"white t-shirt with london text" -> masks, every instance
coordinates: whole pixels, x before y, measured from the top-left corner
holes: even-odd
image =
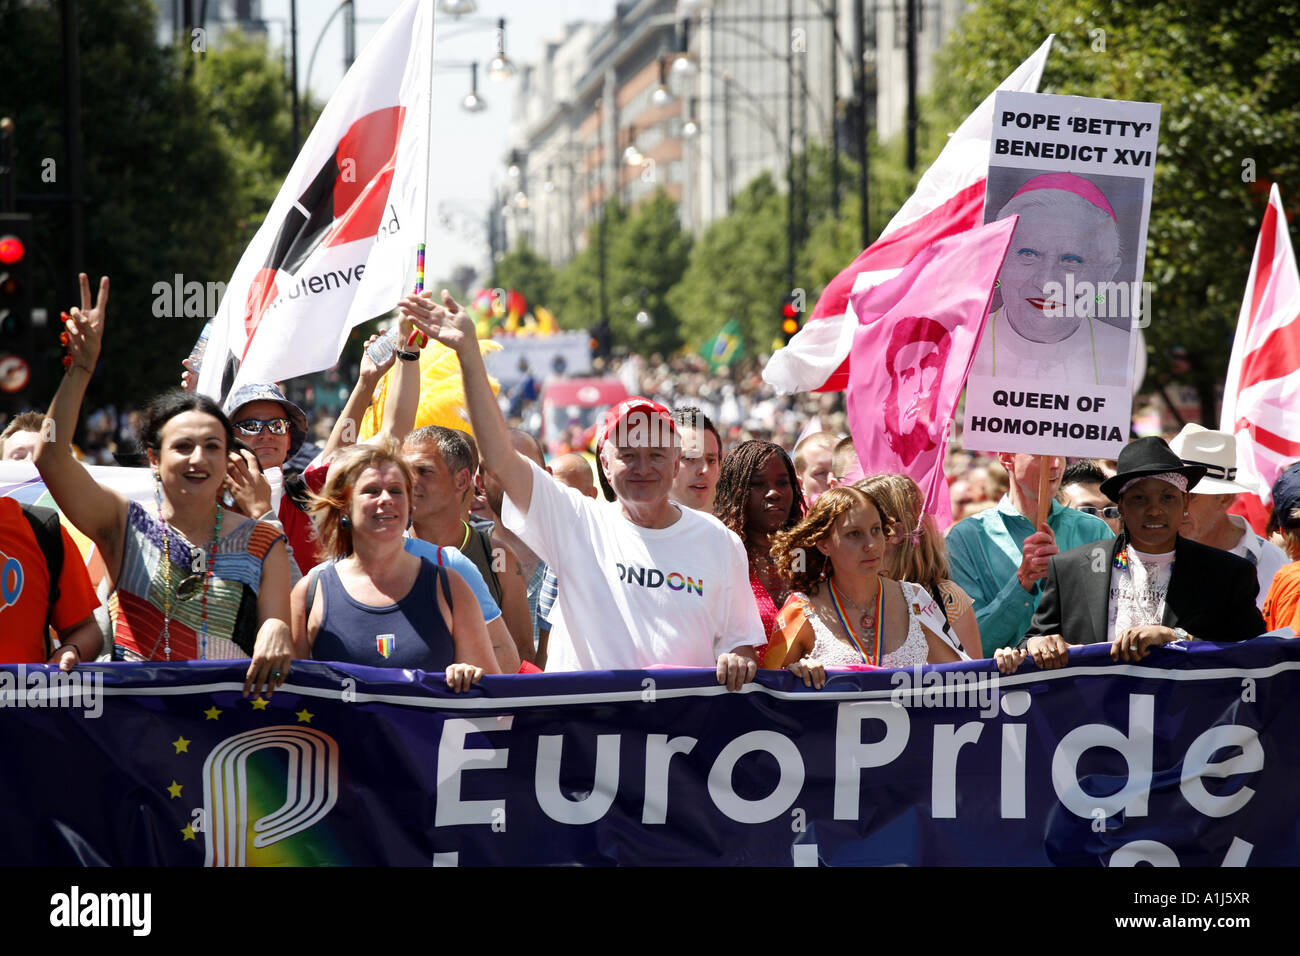
[[[546,671],[640,669],[655,665],[714,667],[718,656],[739,646],[763,644],[762,627],[748,577],[748,565],[741,540],[714,517],[682,506],[678,520],[666,529],[645,529],[625,519],[617,502],[590,499],[563,485],[533,464],[533,485],[529,510],[524,516],[506,495],[501,521],[555,570],[559,584],[559,598],[553,614]]]

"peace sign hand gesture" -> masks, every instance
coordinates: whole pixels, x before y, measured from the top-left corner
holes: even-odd
[[[81,307],[63,314],[65,331],[61,337],[69,352],[64,361],[65,366],[81,368],[91,374],[98,360],[102,344],[107,303],[109,298],[109,280],[107,276],[101,278],[97,297],[92,309],[89,277],[84,273],[80,273]]]

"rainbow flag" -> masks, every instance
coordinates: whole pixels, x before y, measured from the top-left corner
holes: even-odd
[[[34,465],[29,461],[0,461],[0,496],[14,498],[23,503],[59,510],[53,498]],[[97,482],[115,490],[151,509],[155,506],[154,485],[150,469],[97,466],[88,466],[87,470]],[[86,565],[93,585],[97,588],[106,575],[105,563],[95,544],[60,513],[62,524],[79,550]]]

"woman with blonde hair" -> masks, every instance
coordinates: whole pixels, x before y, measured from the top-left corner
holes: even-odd
[[[824,493],[798,525],[775,536],[773,555],[778,567],[792,582],[792,593],[780,612],[763,666],[788,669],[810,686],[823,687],[826,667],[865,665],[890,668],[959,661],[965,656],[945,635],[946,618],[933,599],[919,585],[890,579],[884,569],[893,516],[881,497],[856,486],[841,486]]]
[[[912,582],[924,588],[941,606],[948,622],[968,655],[973,659],[983,658],[978,626],[970,596],[950,578],[945,545],[932,517],[924,512],[924,495],[914,479],[902,474],[887,474],[868,477],[858,482],[856,486],[878,497],[896,518],[886,554],[884,573],[893,579]]]
[[[353,448],[332,464],[321,494],[313,497],[311,515],[317,531],[319,554],[334,560],[313,569],[294,589],[291,598],[295,656],[381,667],[395,667],[445,672],[447,685],[457,691],[465,691],[483,675],[500,673],[478,603],[470,587],[458,573],[405,550],[405,533],[410,523],[413,476],[395,440],[387,439]]]

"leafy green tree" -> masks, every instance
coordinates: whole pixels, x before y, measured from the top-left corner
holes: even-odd
[[[587,228],[586,246],[557,271],[551,294],[554,303],[550,307],[561,326],[566,329],[590,329],[600,321],[601,267],[602,229],[604,250],[606,282],[606,295],[611,313],[613,307],[612,258],[610,252],[618,232],[627,218],[627,211],[614,199],[605,204],[602,215]]]
[[[209,123],[225,138],[235,166],[241,196],[239,212],[246,241],[250,241],[263,220],[295,158],[292,147],[292,119],[286,82],[281,65],[263,37],[250,37],[238,31],[223,32],[220,45],[196,56],[192,79],[207,106]],[[306,111],[310,115],[315,109],[309,104]]]
[[[1162,113],[1144,279],[1154,284],[1150,325],[1145,331],[1149,355],[1149,381],[1168,382],[1177,348],[1185,348],[1191,369],[1184,378],[1200,392],[1203,422],[1217,422],[1215,391],[1223,380],[1244,287],[1270,182],[1278,182],[1285,200],[1293,204],[1300,186],[1300,94],[1300,5],[1291,0],[1245,0],[1227,5],[1207,0],[1134,4],[1093,0],[986,0],[962,19],[959,34],[943,50],[933,102],[946,106],[951,127],[1052,31],[1058,34],[1040,86],[1043,92],[1160,102]]]
[[[497,262],[497,282],[502,288],[513,289],[522,294],[529,305],[530,309],[540,305],[549,307],[555,278],[555,269],[524,240],[517,248],[510,251]]]
[[[76,269],[112,276],[113,289],[103,356],[86,403],[134,404],[178,382],[179,364],[197,337],[204,319],[185,316],[178,303],[160,301],[155,285],[174,286],[174,276],[202,283],[227,281],[254,227],[252,205],[274,191],[266,183],[287,171],[284,149],[247,130],[254,121],[274,129],[275,98],[240,94],[232,87],[251,62],[243,48],[235,48],[239,64],[226,72],[219,53],[160,47],[156,42],[156,6],[148,0],[83,0],[78,4],[81,78],[85,261],[67,261],[68,213],[62,198],[68,188],[62,121],[62,91],[60,82],[0,85],[0,114],[14,118],[17,144],[16,187],[20,210],[33,213],[36,251],[35,300],[53,316],[72,305]],[[63,57],[58,5],[0,0],[0,29],[10,76],[58,78]],[[52,328],[44,357],[51,382],[59,372],[57,339]],[[249,169],[262,169],[263,185],[249,187]],[[248,83],[256,86],[275,70],[269,67]],[[49,394],[31,396],[32,404],[44,404]],[[247,156],[258,148],[266,150],[266,158]],[[277,108],[287,116],[287,96]],[[225,98],[211,98],[218,87]]]
[[[691,237],[681,227],[676,203],[661,190],[653,196],[637,205],[620,225],[610,242],[610,320],[615,342],[644,353],[671,351],[681,344],[678,315],[667,296],[685,272],[690,257]],[[643,311],[650,317],[650,323],[639,323],[636,317]]]
[[[779,334],[780,304],[789,291],[783,270],[777,264],[785,261],[787,242],[785,220],[786,200],[768,173],[761,174],[748,184],[734,199],[732,214],[710,223],[692,250],[690,262],[679,283],[668,293],[668,302],[680,317],[682,335],[688,347],[694,350],[717,333],[730,317],[738,319],[744,336],[746,351],[751,354],[769,351],[773,341]]]

